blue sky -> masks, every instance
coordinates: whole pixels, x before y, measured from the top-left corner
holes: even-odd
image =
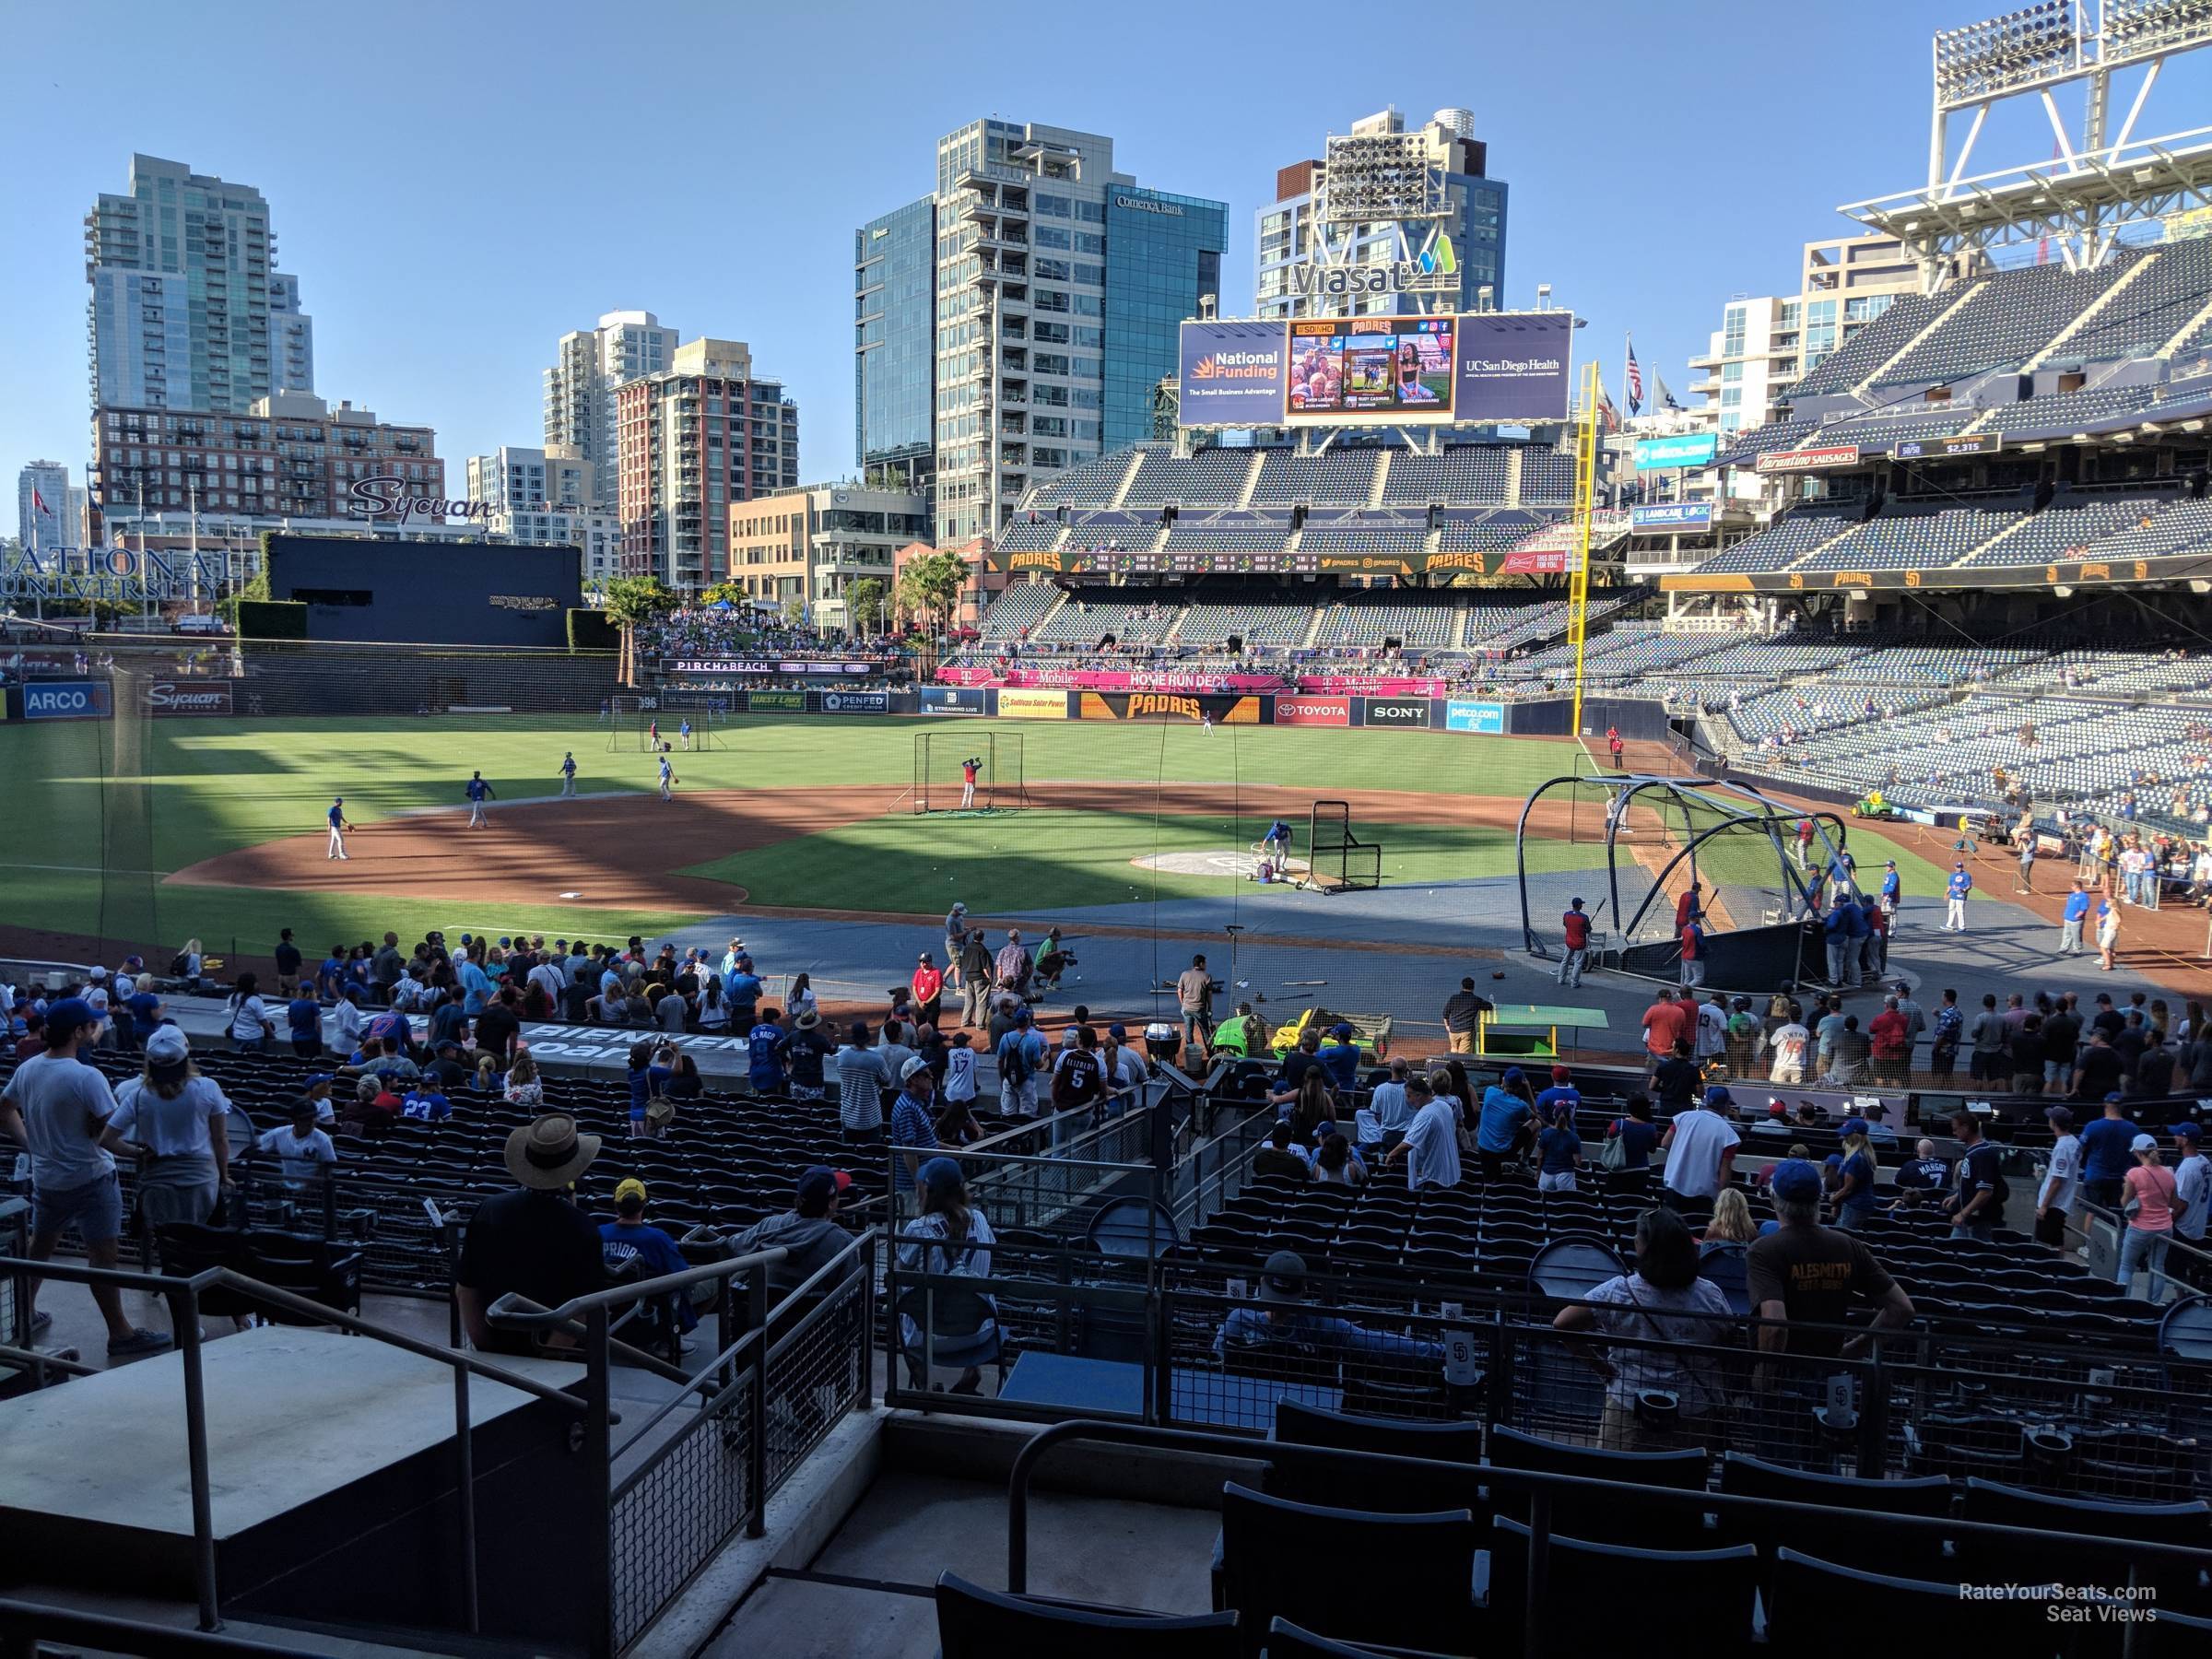
[[[1916,184],[1925,170],[1930,34],[2006,8],[1880,0],[1812,13],[1762,0],[1453,8],[1427,28],[1396,12],[1382,53],[1343,6],[1205,7],[1139,3],[1066,8],[1079,27],[1042,9],[809,3],[802,6],[388,1],[341,14],[321,4],[0,2],[9,66],[0,104],[0,203],[8,256],[0,262],[0,478],[34,455],[65,460],[80,479],[88,441],[80,218],[100,191],[123,189],[133,149],[260,187],[317,331],[318,391],[435,428],[456,489],[466,453],[540,440],[540,378],[559,335],[614,308],[645,307],[684,333],[742,338],[800,402],[803,476],[824,480],[852,469],[852,229],[927,189],[938,135],[983,113],[1107,133],[1140,182],[1230,203],[1226,311],[1250,309],[1254,210],[1273,195],[1274,171],[1386,103],[1418,120],[1441,106],[1468,106],[1512,194],[1506,302],[1529,304],[1540,281],[1587,318],[1617,395],[1622,332],[1678,392],[1728,296],[1794,288],[1800,242],[1845,229],[1835,205]],[[2139,132],[2149,136],[2212,121],[2204,76],[2169,73]],[[1978,154],[1991,166],[2048,156],[2050,131],[2027,105],[1991,124]]]

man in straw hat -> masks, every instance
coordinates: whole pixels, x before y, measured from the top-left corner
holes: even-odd
[[[511,1291],[549,1310],[607,1283],[599,1231],[570,1195],[573,1184],[599,1154],[601,1137],[579,1132],[574,1118],[558,1113],[542,1116],[509,1135],[503,1156],[519,1189],[487,1199],[476,1208],[466,1230],[456,1277],[462,1317],[473,1346],[486,1351],[527,1354],[537,1350],[528,1332],[497,1329],[487,1323],[486,1311]],[[552,1346],[568,1346],[567,1338],[549,1338]]]

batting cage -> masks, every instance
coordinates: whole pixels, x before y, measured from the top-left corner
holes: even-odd
[[[647,695],[622,693],[611,697],[607,752],[660,752],[664,745],[668,752],[701,752],[726,747],[727,700],[680,694]]]
[[[931,813],[992,813],[1019,810],[1029,806],[1024,781],[1024,734],[938,728],[920,731],[913,735],[913,767],[910,798],[912,811],[917,815]]]
[[[1851,882],[1852,867],[1841,821],[1834,813],[1806,813],[1769,800],[1751,785],[1698,778],[1626,774],[1616,777],[1557,777],[1530,793],[1515,830],[1524,947],[1532,957],[1555,960],[1562,949],[1560,890],[1600,888],[1590,905],[1593,960],[1641,978],[1683,980],[1683,923],[1694,916],[1702,929],[1702,963],[1692,982],[1716,989],[1764,991],[1817,978],[1822,959],[1818,921],[1824,881]],[[1600,869],[1563,875],[1531,871],[1530,841],[1558,838],[1601,794],[1606,799],[1600,840],[1606,857]]]

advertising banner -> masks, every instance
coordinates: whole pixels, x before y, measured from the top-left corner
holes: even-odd
[[[1450,731],[1493,735],[1502,735],[1504,731],[1504,708],[1499,703],[1453,700],[1446,706],[1446,729]]]
[[[686,657],[662,663],[664,672],[683,675],[740,676],[793,676],[813,675],[846,677],[866,677],[883,673],[885,664],[820,659],[775,662],[752,659]]]
[[[1666,530],[1709,530],[1712,521],[1712,508],[1711,502],[1682,502],[1634,506],[1631,510],[1630,521],[1632,531]]]
[[[1430,721],[1430,700],[1425,698],[1368,698],[1363,700],[1363,724],[1372,727],[1427,728]]]
[[[1081,692],[1079,718],[1113,721],[1169,721],[1196,723],[1209,718],[1217,724],[1256,724],[1260,723],[1261,700],[1257,696],[1197,695],[1146,692],[1111,693]]]
[[[1456,365],[1452,418],[1462,422],[1495,421],[1517,424],[1565,420],[1569,411],[1573,315],[1564,311],[1527,313],[1478,313],[1457,317]]]
[[[920,711],[925,715],[982,716],[987,712],[987,692],[979,688],[936,686],[920,688]]]
[[[147,711],[155,716],[211,715],[231,715],[234,712],[234,682],[227,679],[152,682],[147,688]]]
[[[1512,574],[1559,573],[1569,571],[1574,555],[1565,547],[1519,548],[1509,551],[1500,558],[1496,568],[1499,573]]]
[[[1313,697],[1277,695],[1275,704],[1275,724],[1279,725],[1347,727],[1351,723],[1350,701],[1347,697]]]
[[[1179,423],[1185,427],[1275,425],[1280,422],[1285,405],[1288,353],[1282,322],[1205,322],[1181,324],[1179,367]]]
[[[1044,720],[1065,720],[1069,718],[1068,695],[1065,691],[1006,688],[997,692],[997,713],[1003,717]]]
[[[107,681],[82,680],[78,681],[26,682],[21,694],[25,720],[111,719],[112,712],[111,688]]]
[[[1351,317],[1292,320],[1288,324],[1289,376],[1284,418],[1289,424],[1447,421],[1454,418],[1454,344],[1459,318],[1425,317]]]
[[[1717,436],[1712,433],[1686,433],[1637,439],[1634,452],[1634,465],[1637,471],[1697,468],[1710,465],[1717,453]]]
[[[1836,445],[1801,450],[1768,452],[1757,457],[1754,470],[1762,473],[1815,471],[1851,465],[1861,460],[1861,449],[1856,445]]]
[[[747,706],[752,712],[806,712],[807,708],[806,693],[797,690],[777,690],[760,689],[746,693]]]
[[[803,694],[818,706],[820,712],[835,714],[885,714],[888,712],[889,700],[888,690],[831,691]]]
[[[1890,445],[1890,454],[1897,459],[1945,458],[1966,455],[1994,453],[2001,451],[2003,441],[2002,434],[1992,432],[1971,435],[1905,441]]]

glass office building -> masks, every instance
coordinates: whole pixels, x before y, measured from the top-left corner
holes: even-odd
[[[1110,187],[1106,199],[1106,327],[1103,363],[1103,446],[1108,452],[1151,438],[1154,392],[1161,378],[1176,373],[1179,324],[1218,299],[1228,209],[1220,203],[1129,186]]]
[[[935,444],[933,397],[935,335],[935,213],[934,197],[925,197],[865,224],[855,232],[855,458],[862,470],[895,465],[916,485],[925,482]]]

